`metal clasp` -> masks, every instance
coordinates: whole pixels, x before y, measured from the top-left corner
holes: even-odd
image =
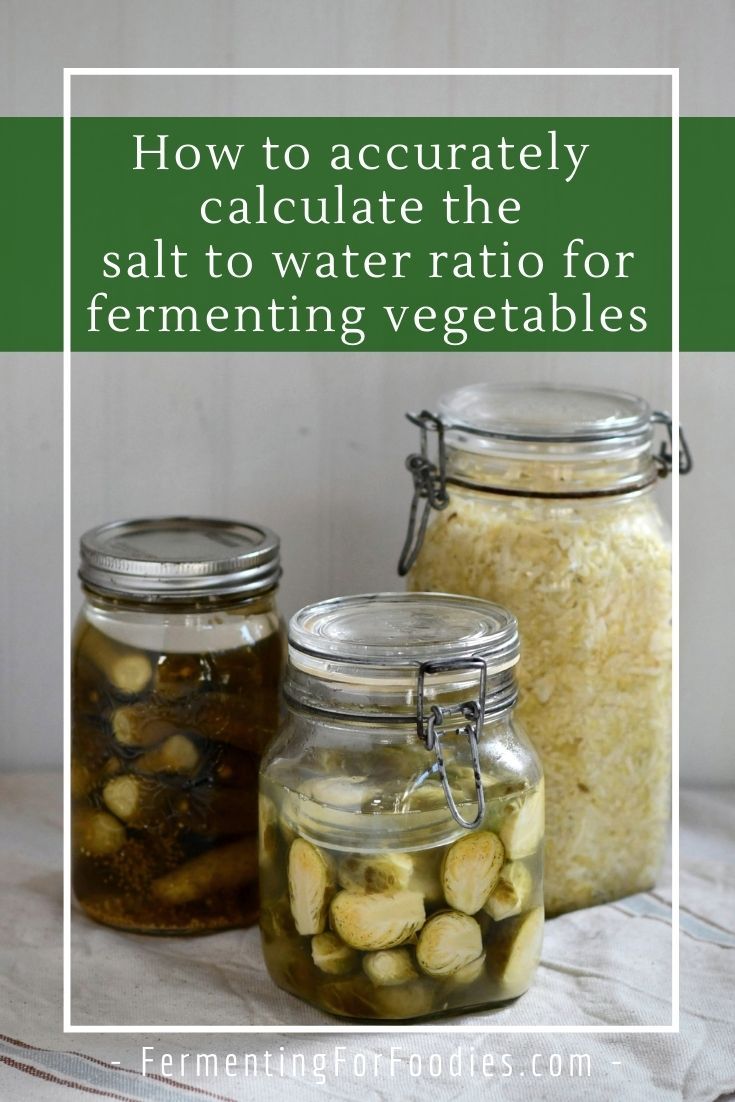
[[[485,660],[477,657],[443,661],[430,661],[422,663],[419,668],[417,684],[417,725],[418,737],[425,743],[427,750],[434,751],[441,781],[448,807],[455,821],[465,829],[473,829],[479,826],[483,820],[485,812],[485,800],[479,756],[479,735],[484,721],[486,693],[487,669]],[[463,817],[455,801],[447,775],[444,760],[442,741],[447,723],[453,720],[452,730],[460,730],[468,739],[475,785],[477,813],[474,819],[468,820]],[[475,668],[479,673],[477,698],[453,705],[442,706],[432,705],[428,713],[425,701],[425,682],[428,675]]]
[[[660,477],[664,477],[673,470],[674,438],[672,416],[666,411],[653,411],[651,419],[653,423],[664,425],[667,431],[668,441],[663,441],[658,452],[654,456]],[[679,443],[679,474],[688,474],[692,469],[693,464],[690,451],[682,429],[680,426],[678,431]]]
[[[419,414],[406,414],[408,420],[420,428],[420,452],[410,454],[405,463],[412,477],[414,490],[410,509],[407,534],[399,559],[398,572],[400,576],[406,576],[416,560],[423,541],[431,508],[442,510],[447,506],[449,499],[446,489],[446,452],[444,440],[444,427],[438,416],[424,410]],[[437,457],[435,463],[429,456],[429,432],[437,433]],[[417,523],[420,500],[425,502],[420,519]]]

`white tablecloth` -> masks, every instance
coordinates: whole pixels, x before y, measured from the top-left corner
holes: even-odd
[[[63,1035],[61,1014],[62,948],[61,785],[58,775],[11,775],[0,779],[1,886],[0,1095],[1,1102],[64,1101],[85,1092],[88,1097],[151,1100],[201,1099],[282,1099],[298,1089],[300,1098],[407,1100],[471,1100],[500,1089],[508,1099],[713,1100],[735,1089],[735,800],[730,790],[684,791],[681,802],[681,1032],[654,1032],[671,1023],[671,916],[669,887],[549,921],[539,977],[528,995],[499,1011],[449,1019],[419,1032],[340,1034],[335,1021],[329,1034],[209,1034],[206,1027],[325,1025],[325,1017],[275,988],[264,973],[256,930],[193,939],[143,938],[107,931],[75,911],[72,926],[72,1024],[82,1026],[201,1026],[204,1033],[120,1033]],[[540,1026],[643,1026],[653,1033],[479,1033],[487,1025],[531,1031]],[[191,1059],[181,1067],[179,1057],[185,1053],[219,1056],[219,1075],[213,1075],[214,1059],[197,1078]],[[154,1076],[141,1076],[143,1046],[152,1047]],[[163,1052],[171,1054],[172,1064],[159,1063]]]

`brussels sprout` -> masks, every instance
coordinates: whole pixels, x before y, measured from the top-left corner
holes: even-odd
[[[81,808],[74,811],[72,826],[73,844],[75,849],[84,856],[109,856],[117,852],[126,842],[126,830],[122,823],[108,813],[85,808]]]
[[[467,986],[473,983],[480,978],[484,971],[486,962],[484,952],[480,956],[466,964],[449,977],[448,982],[451,987],[462,986]]]
[[[542,781],[538,789],[510,810],[500,829],[500,838],[505,848],[507,859],[519,859],[529,856],[535,852],[542,840],[544,832],[544,787]]]
[[[334,883],[331,866],[326,856],[319,849],[302,839],[297,837],[291,845],[289,852],[288,867],[288,879],[291,908],[297,931],[303,935],[321,934],[325,930],[328,905],[333,891]]]
[[[364,975],[358,974],[348,979],[343,979],[327,983],[319,988],[319,1000],[327,1011],[338,1016],[356,1018],[373,1018],[380,1015],[376,1005],[376,990]]]
[[[269,863],[275,859],[278,849],[278,838],[277,834],[278,816],[276,808],[272,800],[261,792],[258,799],[258,824],[259,854],[261,863]]]
[[[408,886],[413,869],[412,857],[404,853],[386,854],[369,857],[354,855],[343,858],[339,865],[338,878],[341,887],[351,890],[373,892],[384,892],[404,889]]]
[[[312,936],[311,947],[312,959],[317,968],[328,974],[344,974],[353,970],[356,966],[358,959],[358,955],[353,949],[346,945],[334,934],[330,932],[326,932]]]
[[[272,902],[263,900],[261,892],[260,919],[260,926],[264,942],[269,943],[276,942],[278,948],[284,943],[295,939],[296,933],[290,906],[290,902],[287,896],[277,898]]]
[[[407,984],[379,987],[375,988],[375,1000],[378,1016],[384,1019],[395,1019],[402,1020],[423,1017],[444,1008],[443,1001],[438,1000],[438,993],[433,985],[424,980],[416,980]]]
[[[498,879],[504,858],[503,844],[496,835],[486,830],[467,835],[454,844],[446,853],[442,864],[441,879],[446,902],[454,909],[469,915],[474,914],[482,908]]]
[[[422,893],[427,904],[443,904],[444,896],[441,881],[441,871],[442,851],[437,848],[412,852],[413,872],[409,885],[410,889]]]
[[[484,911],[497,921],[519,914],[523,910],[531,896],[533,889],[533,881],[531,873],[525,864],[519,861],[506,862],[501,871],[500,876],[484,907]]]
[[[481,955],[483,949],[481,928],[477,922],[466,914],[455,911],[446,911],[437,914],[430,918],[420,933],[416,953],[416,959],[422,971],[431,976],[443,977],[453,975]]]
[[[349,945],[359,950],[370,951],[392,948],[405,942],[423,925],[425,918],[423,897],[417,892],[402,890],[386,893],[367,893],[343,890],[336,895],[332,902],[330,911],[332,928]]]
[[[237,888],[244,884],[255,880],[257,873],[257,844],[255,839],[245,839],[209,851],[187,862],[171,872],[153,881],[152,892],[160,900],[170,904],[180,905]]]
[[[525,991],[540,960],[543,937],[544,913],[542,907],[536,907],[518,920],[511,920],[513,931],[506,935],[498,946],[493,945],[492,954],[493,960],[489,962],[489,967],[493,967],[507,992],[508,996],[512,997]]]
[[[373,789],[367,787],[367,776],[352,776],[326,777],[315,779],[305,784],[303,788],[304,794],[313,800],[328,807],[359,811],[367,792]]]
[[[441,783],[432,781],[427,782],[405,794],[402,803],[404,809],[413,812],[428,812],[446,809],[446,799]]]
[[[365,973],[375,986],[392,986],[408,982],[418,978],[418,974],[414,966],[410,951],[404,948],[398,948],[368,953],[363,957],[363,968]]]

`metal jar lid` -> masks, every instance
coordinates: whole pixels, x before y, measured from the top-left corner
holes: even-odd
[[[88,589],[102,594],[151,601],[172,602],[240,594],[252,597],[275,588],[280,576],[280,542],[275,533],[262,526],[224,519],[193,517],[163,517],[110,522],[89,530],[81,537],[79,577]]]

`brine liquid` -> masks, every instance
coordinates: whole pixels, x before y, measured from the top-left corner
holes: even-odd
[[[312,777],[298,790],[265,777],[261,778],[260,841],[261,929],[268,972],[279,986],[331,1014],[358,1019],[413,1019],[502,1003],[526,991],[537,965],[541,945],[543,796],[539,788],[499,786],[495,797],[489,789],[486,814],[479,831],[465,831],[452,820],[435,777],[386,810],[370,792],[367,777]],[[527,807],[525,839],[515,832],[522,858],[506,853],[500,838],[506,836],[513,850],[512,825]],[[465,815],[473,817],[470,799],[460,805]],[[507,891],[490,903],[502,881]],[[484,899],[485,886],[493,882],[493,888]]]
[[[73,885],[78,900],[88,916],[115,927],[150,933],[198,933],[250,924],[257,919],[257,775],[261,753],[278,725],[282,643],[277,632],[250,645],[212,653],[168,654],[129,647],[84,622],[76,637],[72,668],[72,829]]]

